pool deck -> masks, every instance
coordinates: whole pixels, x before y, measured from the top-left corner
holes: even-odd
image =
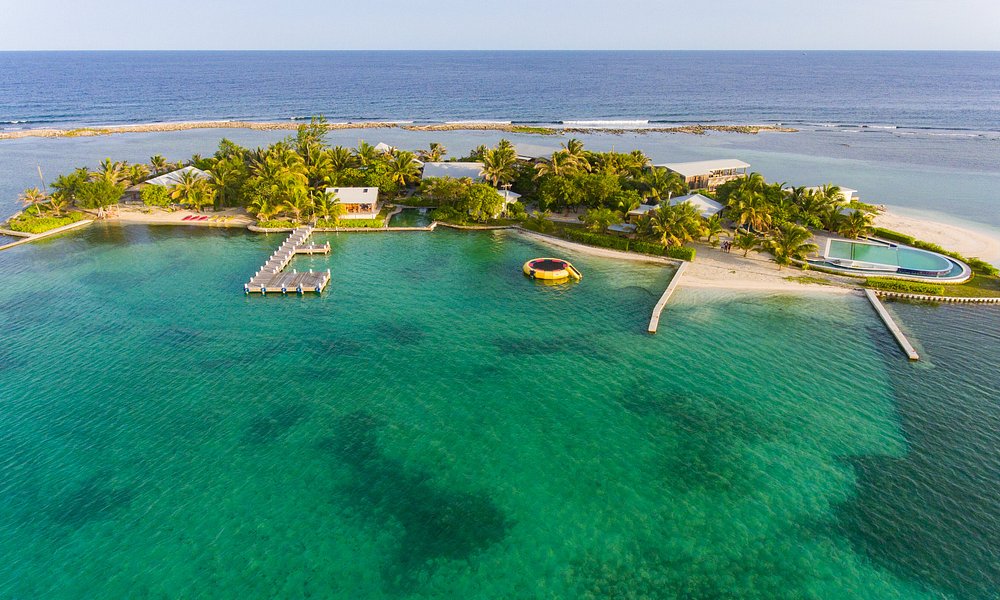
[[[893,319],[875,293],[869,289],[865,289],[864,293],[880,317],[887,328],[894,337],[899,345],[910,360],[915,361],[919,360],[919,355]]]
[[[655,306],[652,312],[647,331],[651,334],[655,334],[657,332],[662,312],[665,308],[667,303],[678,285],[684,272],[687,268],[689,263],[685,262],[679,265],[666,289]]]

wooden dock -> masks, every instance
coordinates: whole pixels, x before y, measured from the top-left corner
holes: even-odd
[[[865,289],[864,292],[869,301],[880,317],[887,328],[894,337],[901,348],[911,361],[919,360],[919,355],[895,322],[875,293],[869,289]]]
[[[261,268],[243,287],[246,294],[259,292],[263,295],[270,293],[279,293],[286,294],[290,291],[300,294],[308,292],[320,293],[330,281],[330,271],[284,272],[292,259],[299,254],[326,254],[331,251],[330,244],[305,244],[313,231],[312,226],[304,226],[294,230],[282,245],[272,254]]]
[[[654,307],[648,328],[648,333],[653,334],[657,332],[661,314],[680,281],[681,277],[686,269],[689,263],[685,262],[679,265],[676,271],[666,289],[657,303]]]

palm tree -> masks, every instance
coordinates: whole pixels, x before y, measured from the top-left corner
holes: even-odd
[[[161,155],[157,154],[150,158],[149,164],[154,175],[155,174],[159,174],[166,171],[169,164],[166,158]]]
[[[563,151],[571,158],[571,162],[576,165],[577,169],[589,172],[591,170],[591,166],[587,158],[583,142],[578,139],[573,138],[562,144]]]
[[[37,213],[37,208],[42,202],[46,200],[46,196],[38,187],[34,187],[24,190],[19,197],[19,201],[24,205],[26,209],[35,207]]]
[[[764,196],[760,192],[740,189],[729,198],[728,213],[739,227],[746,226],[758,231],[764,231],[770,227],[772,218],[769,207]]]
[[[735,237],[733,244],[736,248],[744,251],[744,257],[747,257],[750,251],[759,249],[762,244],[762,240],[756,235],[750,232],[743,233],[738,233]]]
[[[193,170],[188,170],[181,173],[180,178],[177,183],[170,187],[169,196],[180,204],[186,204],[195,208],[196,212],[200,212],[199,197],[200,192],[199,187],[205,184],[203,180],[197,176]]]
[[[514,176],[514,167],[516,160],[516,156],[512,148],[508,149],[501,146],[496,148],[487,150],[482,157],[483,167],[483,174],[486,180],[493,184],[494,187],[498,187],[502,184],[510,182]]]
[[[440,162],[447,153],[447,150],[445,146],[436,142],[431,142],[429,145],[429,149],[419,151],[420,159],[425,162]]]
[[[660,199],[667,196],[680,196],[686,194],[688,190],[686,182],[678,173],[661,168],[653,168],[646,176],[644,182],[648,189],[649,198]]]
[[[856,239],[867,234],[871,228],[872,222],[872,215],[861,210],[855,209],[841,218],[836,232],[851,239]]]
[[[271,219],[279,212],[279,208],[271,202],[265,197],[259,196],[250,203],[247,208],[248,212],[255,214],[259,221],[266,221]]]
[[[355,155],[362,167],[367,167],[376,161],[378,157],[378,153],[374,146],[364,141],[360,141],[357,148],[355,150]]]
[[[92,179],[103,181],[115,186],[119,185],[126,179],[126,175],[124,171],[124,163],[112,161],[110,158],[106,158],[100,163],[98,171],[92,174]]]
[[[54,216],[62,216],[63,211],[69,206],[70,202],[68,197],[64,194],[60,192],[54,192],[49,198],[49,205],[53,212]]]
[[[535,166],[536,172],[536,179],[546,175],[562,176],[572,174],[578,172],[579,168],[579,162],[575,157],[565,150],[559,150],[552,155],[549,161],[544,161],[540,162]]]
[[[650,218],[648,226],[662,244],[670,246],[679,246],[692,241],[701,234],[703,227],[701,215],[695,206],[689,202],[685,202],[675,205],[665,204],[658,208]]]
[[[350,150],[342,146],[337,146],[327,150],[328,158],[331,169],[336,172],[342,171],[355,165],[355,159]]]
[[[388,164],[388,174],[392,181],[404,187],[417,178],[420,172],[420,168],[413,153],[405,151],[397,153]]]
[[[619,213],[608,208],[596,208],[588,210],[581,220],[591,229],[598,232],[604,232],[612,225],[623,222]]]
[[[128,165],[125,170],[126,174],[126,179],[132,184],[136,184],[143,181],[149,177],[151,173],[149,167],[141,163],[135,163],[137,164]]]
[[[295,193],[282,204],[282,209],[293,214],[296,222],[302,222],[302,215],[311,213],[314,207],[312,199],[302,189],[299,192]]]
[[[718,244],[718,238],[724,230],[722,225],[720,216],[715,214],[705,221],[703,231],[706,241],[714,247]]]
[[[793,260],[803,260],[809,253],[817,251],[819,246],[808,241],[811,237],[811,233],[804,227],[791,223],[785,223],[780,226],[768,242],[768,246],[780,268]]]

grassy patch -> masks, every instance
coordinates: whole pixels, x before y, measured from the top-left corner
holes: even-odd
[[[936,295],[940,296],[945,294],[945,286],[938,284],[927,283],[880,277],[870,277],[865,279],[865,286],[874,289],[886,291],[917,294]]]
[[[804,275],[802,276],[789,276],[785,277],[786,280],[804,284],[811,284],[831,286],[835,284],[827,279],[813,276]]]
[[[951,297],[1000,297],[1000,277],[994,277],[981,275],[977,275],[967,283],[960,285],[945,286],[944,295]]]
[[[258,221],[256,225],[261,228],[272,229],[281,229],[294,228],[298,226],[296,223],[288,220],[271,220],[267,221]]]
[[[317,221],[316,227],[321,228],[383,228],[385,225],[385,221],[382,217],[378,219],[340,219],[339,224],[335,221],[331,219],[325,219]]]
[[[60,217],[48,216],[40,216],[24,214],[9,220],[8,225],[9,229],[15,231],[33,234],[40,234],[82,220],[85,216],[79,212],[72,212]]]

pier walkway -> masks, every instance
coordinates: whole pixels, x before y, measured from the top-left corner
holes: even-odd
[[[911,361],[919,360],[919,355],[895,322],[875,293],[869,289],[865,289],[864,293],[888,329],[904,352]]]
[[[282,245],[272,254],[261,268],[244,286],[245,293],[258,292],[262,294],[273,293],[287,294],[289,290],[302,294],[306,292],[320,293],[330,281],[330,271],[285,272],[286,267],[297,254],[328,254],[331,250],[329,243],[321,245],[305,243],[314,230],[311,226],[304,226],[294,230]]]
[[[671,280],[663,294],[655,306],[652,313],[648,328],[648,333],[653,334],[657,332],[661,314],[680,281],[681,277],[686,269],[689,263],[685,262],[679,265]]]

